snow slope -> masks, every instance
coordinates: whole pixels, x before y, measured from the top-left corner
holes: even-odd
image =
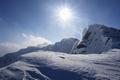
[[[80,42],[76,45],[75,45],[73,50],[72,53],[77,53],[75,54],[80,53],[99,53],[107,51],[110,49],[114,49],[115,48],[120,49],[120,29],[111,28],[106,26],[97,24],[92,24],[94,25],[90,25],[87,31],[83,37],[82,41]]]
[[[113,49],[107,52],[104,52],[104,54],[85,54],[87,55],[79,54],[76,55],[70,54],[61,53],[46,51],[28,52],[28,53],[20,55],[16,57],[14,55],[14,58],[12,57],[7,58],[4,60],[8,59],[8,61],[12,59],[11,58],[15,61],[10,61],[10,63],[3,66],[2,65],[7,62],[3,60],[0,62],[1,69],[0,67],[0,80],[120,80],[120,49]]]

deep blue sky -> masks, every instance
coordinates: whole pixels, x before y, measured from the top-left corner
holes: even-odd
[[[29,34],[36,36],[39,36],[44,37],[54,42],[54,41],[58,41],[58,40],[63,38],[64,37],[71,37],[75,36],[76,38],[75,34],[69,34],[70,32],[72,33],[71,27],[65,28],[64,30],[59,27],[60,25],[56,24],[56,18],[53,16],[57,14],[54,12],[57,8],[58,7],[63,5],[64,7],[65,2],[72,10],[73,8],[74,13],[76,13],[75,16],[78,17],[78,18],[73,21],[76,22],[71,25],[74,26],[78,28],[82,28],[83,27],[79,25],[86,24],[88,24],[97,23],[106,25],[112,27],[120,28],[120,0],[65,0],[67,1],[63,0],[0,0],[0,42],[18,42],[22,40],[22,36],[21,35],[22,33]]]

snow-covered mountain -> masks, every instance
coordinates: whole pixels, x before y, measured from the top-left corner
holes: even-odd
[[[42,47],[41,46],[31,47],[26,48],[10,54],[7,54],[2,57],[0,57],[0,80],[120,80],[120,34],[120,30],[115,29],[113,28],[109,28],[105,26],[96,24],[97,25],[91,25],[86,33],[83,37],[83,38],[82,42],[79,42],[79,40],[72,38],[64,39],[59,42],[55,43],[55,44]],[[68,54],[72,49],[72,53],[92,53],[90,54]],[[101,52],[103,54],[95,54]],[[117,49],[112,49],[115,48]]]
[[[51,51],[57,52],[70,53],[74,45],[79,42],[79,40],[75,38],[65,38],[61,40],[62,41],[57,42],[54,44],[52,44],[44,46],[39,45],[37,46],[30,46],[24,49],[24,51],[27,50],[27,51],[30,50],[30,51],[34,50],[38,50]]]
[[[19,51],[18,50],[21,52],[22,51],[33,51],[38,50],[51,51],[60,52],[67,53],[71,52],[71,50],[74,44],[79,42],[79,40],[75,38],[65,38],[61,40],[62,41],[57,42],[54,44],[42,44],[35,46],[29,46],[26,48],[24,48],[20,50],[19,49],[15,51]],[[14,51],[14,52],[9,50],[8,52],[8,47],[6,50],[6,47],[2,46],[0,47],[2,47],[1,50],[0,57],[4,56],[5,54],[9,54],[4,52],[6,52],[13,53],[17,53]],[[14,49],[11,49],[13,50],[14,50]],[[14,48],[16,47],[13,47]],[[5,48],[5,49],[4,50],[4,48]],[[11,47],[11,48],[12,48],[12,47]]]
[[[3,64],[1,65],[0,66],[0,68],[9,64],[12,64],[10,63],[17,61],[15,60],[19,60],[18,56],[19,56],[32,52],[36,52],[40,50],[47,51],[61,52],[65,53],[69,53],[70,52],[72,48],[75,43],[79,42],[79,40],[74,38],[64,38],[66,39],[62,39],[60,42],[56,42],[55,44],[42,47],[41,45],[37,46],[32,46],[22,49],[20,49],[20,50],[16,52],[10,53],[7,54],[2,57],[0,57],[0,64]]]
[[[77,53],[75,54],[80,53],[99,53],[107,51],[110,49],[114,49],[115,48],[120,49],[120,29],[118,29],[107,27],[103,25],[95,24],[91,25],[90,25],[87,31],[83,37],[82,41],[81,41],[77,44],[75,45],[72,51],[72,53]]]
[[[56,44],[46,46],[40,49],[47,51],[51,51],[60,52],[68,53],[71,52],[72,48],[73,48],[74,44],[79,42],[79,40],[75,38],[65,38],[63,39],[59,42],[54,43]]]

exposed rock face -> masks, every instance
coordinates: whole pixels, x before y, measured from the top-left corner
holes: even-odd
[[[120,49],[120,30],[118,29],[107,27],[103,25],[93,24],[95,25],[90,25],[86,33],[83,37],[82,41],[80,42],[76,45],[75,44],[73,51],[72,49],[72,53],[99,53],[107,51],[110,49],[111,49],[115,48]]]

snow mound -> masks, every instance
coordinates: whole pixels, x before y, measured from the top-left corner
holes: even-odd
[[[56,52],[44,51],[32,52],[18,56],[21,57],[15,61],[10,64],[0,68],[0,80],[120,80],[120,49],[113,49],[107,52],[104,52],[104,54],[85,54],[87,55],[79,54],[75,55],[71,54],[59,53],[59,54]],[[1,63],[0,65],[2,65]],[[14,58],[15,60],[15,57]]]

